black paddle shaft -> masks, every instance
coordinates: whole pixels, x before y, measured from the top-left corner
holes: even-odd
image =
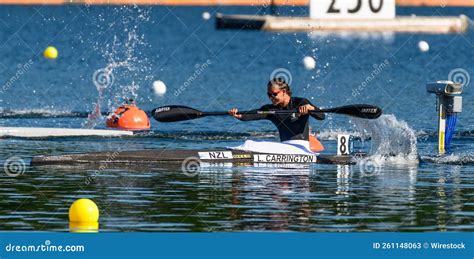
[[[190,120],[207,116],[218,116],[229,115],[228,112],[203,112],[189,107],[176,105],[171,105],[169,106],[165,106],[154,109],[151,113],[154,119],[160,122],[174,122]],[[363,104],[358,104],[356,105],[350,105],[315,111],[310,111],[310,113],[332,113],[343,114],[356,117],[368,119],[373,119],[377,118],[382,114],[382,110],[376,106]],[[285,114],[298,113],[298,110],[278,110],[260,111],[242,111],[237,114]]]

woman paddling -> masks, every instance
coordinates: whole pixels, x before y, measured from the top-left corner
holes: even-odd
[[[267,104],[254,111],[285,110],[298,110],[300,113],[282,114],[239,114],[237,108],[233,108],[228,111],[229,114],[242,121],[261,120],[266,119],[271,121],[278,129],[281,142],[288,143],[297,143],[306,146],[310,138],[309,115],[318,120],[325,120],[325,113],[310,113],[310,111],[317,111],[320,109],[304,98],[292,97],[292,93],[288,84],[281,78],[276,78],[269,81],[267,85],[267,94],[272,104]],[[312,151],[322,151],[323,147],[318,141],[320,148],[311,148]],[[247,141],[243,146],[249,147],[255,143]],[[255,144],[261,147],[263,143],[259,142]],[[313,141],[317,141],[314,137]],[[300,141],[307,141],[305,143]]]

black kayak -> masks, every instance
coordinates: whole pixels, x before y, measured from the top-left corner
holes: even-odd
[[[178,163],[193,161],[201,163],[230,163],[237,165],[272,164],[339,164],[344,165],[351,164],[355,164],[355,157],[363,156],[362,154],[354,155],[345,155],[341,156],[326,154],[279,154],[257,153],[245,151],[224,149],[208,150],[183,150],[160,149],[156,150],[118,151],[100,152],[82,153],[55,155],[44,155],[32,157],[31,166],[54,165],[99,165],[103,164],[120,165],[136,165],[155,164]]]

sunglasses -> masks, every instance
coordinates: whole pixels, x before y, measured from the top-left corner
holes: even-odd
[[[281,91],[270,93],[272,92],[267,92],[268,97],[270,98],[274,98],[283,90],[279,90]]]

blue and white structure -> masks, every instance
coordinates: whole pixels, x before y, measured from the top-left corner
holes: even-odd
[[[437,98],[437,110],[439,115],[438,118],[438,152],[440,156],[450,151],[450,145],[455,129],[458,113],[462,112],[462,97],[463,85],[459,83],[455,83],[451,81],[439,81],[432,83],[428,83],[426,87],[428,92],[436,94]]]

